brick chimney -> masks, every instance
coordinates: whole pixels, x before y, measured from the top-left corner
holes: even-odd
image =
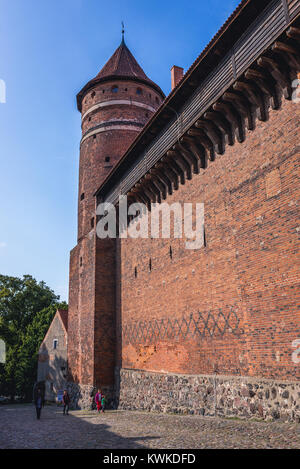
[[[182,78],[184,74],[184,69],[180,67],[174,65],[171,69],[171,84],[172,90],[173,90]]]

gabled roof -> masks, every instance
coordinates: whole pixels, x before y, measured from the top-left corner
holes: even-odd
[[[43,345],[47,338],[52,328],[56,318],[58,318],[65,332],[65,334],[67,334],[68,328],[68,310],[66,310],[58,309],[52,321],[44,338],[40,346],[39,352],[40,351],[41,352],[42,345]]]
[[[59,315],[62,322],[65,328],[66,332],[68,331],[68,310],[63,310],[59,309],[58,311],[57,309],[57,314]]]
[[[95,85],[101,82],[117,79],[126,79],[138,81],[142,83],[147,84],[154,88],[162,97],[164,100],[165,95],[158,85],[156,85],[153,81],[149,79],[128,48],[123,39],[120,45],[95,78],[89,81],[77,95],[77,100],[78,110],[81,111],[81,105],[84,94]]]

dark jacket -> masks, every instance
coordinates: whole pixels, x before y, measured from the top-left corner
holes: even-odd
[[[65,393],[62,398],[63,403],[64,405],[68,405],[70,402],[70,398],[68,394],[68,392],[65,396]]]

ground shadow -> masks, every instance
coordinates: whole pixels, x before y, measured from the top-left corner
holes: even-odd
[[[146,430],[144,435],[125,436],[110,430],[109,419],[115,419],[114,412],[107,412],[99,415],[94,411],[72,411],[68,416],[63,414],[63,407],[54,405],[46,406],[42,409],[41,420],[36,420],[35,406],[28,404],[26,405],[13,405],[1,406],[0,411],[1,430],[0,435],[0,448],[13,448],[20,449],[24,448],[41,449],[140,449],[148,447],[147,441],[159,439],[161,436],[153,435],[147,435]],[[133,431],[132,427],[128,427],[132,435]],[[123,416],[128,420],[128,416]],[[100,421],[105,419],[105,423]]]

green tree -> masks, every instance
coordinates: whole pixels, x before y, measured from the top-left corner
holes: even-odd
[[[9,395],[13,401],[16,394],[30,400],[32,394],[32,388],[37,376],[37,363],[39,347],[51,323],[57,308],[67,309],[66,303],[59,303],[59,297],[43,282],[37,282],[31,275],[26,275],[21,278],[0,275],[0,337],[6,342],[6,364],[0,364],[0,394]]]

